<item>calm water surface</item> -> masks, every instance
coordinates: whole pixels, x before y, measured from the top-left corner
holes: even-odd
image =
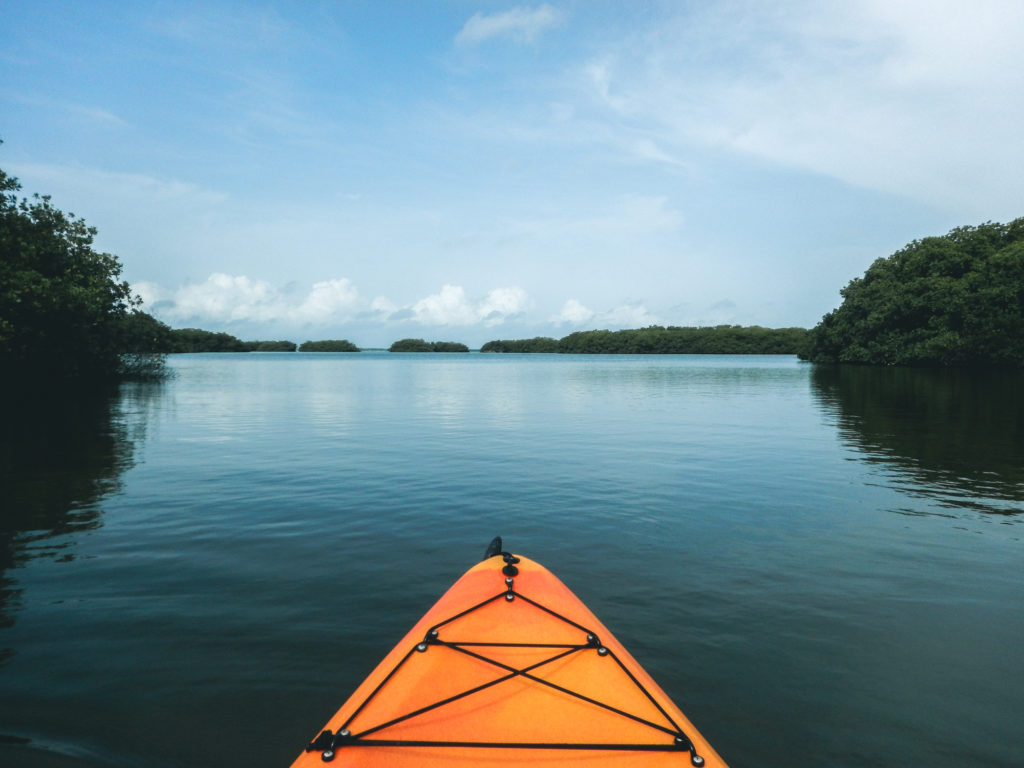
[[[545,563],[591,606],[734,766],[1020,766],[1024,761],[1024,410],[1020,375],[814,368],[786,357],[361,355],[187,355],[171,358],[177,377],[159,386],[131,385],[99,401],[9,404],[0,451],[0,764],[43,766],[285,766],[391,646],[500,533],[508,547]]]

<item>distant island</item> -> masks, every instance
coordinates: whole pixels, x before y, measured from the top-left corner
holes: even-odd
[[[596,330],[575,332],[559,340],[543,337],[524,340],[503,340],[487,342],[480,352],[517,353],[616,354],[797,354],[805,348],[807,330],[802,328],[773,329],[756,326],[747,327],[727,325],[699,327],[654,326],[633,330]]]
[[[214,332],[195,328],[173,329],[143,313],[138,313],[136,323],[147,325],[147,336],[151,338],[153,351],[166,354],[187,353],[230,353],[263,352],[359,352],[361,349],[348,340],[333,340],[307,341],[298,346],[295,342],[285,340],[269,341],[265,340],[245,341],[225,332]]]
[[[496,340],[487,342],[479,350],[484,353],[559,353],[559,341],[549,337],[535,337],[530,339],[518,340]]]
[[[458,353],[467,353],[471,350],[464,344],[456,342],[428,342],[422,339],[415,339],[407,338],[394,342],[389,348],[388,352],[398,352],[437,353],[441,352]]]
[[[479,351],[483,353],[639,354],[797,354],[803,352],[807,344],[807,330],[800,328],[773,329],[756,326],[749,327],[723,325],[711,327],[670,327],[654,326],[631,330],[595,330],[575,332],[561,339],[539,337],[517,340],[489,340]],[[193,328],[173,329],[140,312],[135,321],[147,326],[148,334],[154,341],[153,351],[165,353],[326,352],[356,353],[363,350],[347,339],[307,341],[299,345],[290,341],[244,341],[230,334]],[[398,353],[469,353],[471,349],[463,343],[450,341],[428,341],[417,338],[405,338],[392,343],[386,351]]]
[[[213,332],[195,328],[173,329],[156,320],[148,334],[153,340],[154,351],[166,353],[223,352],[296,352],[297,345],[290,341],[243,341],[230,334],[222,332]]]
[[[263,352],[296,352],[296,343],[289,341],[252,341],[250,342],[243,342],[248,351]]]
[[[361,352],[360,348],[347,340],[323,340],[321,341],[307,341],[299,346],[299,352]]]

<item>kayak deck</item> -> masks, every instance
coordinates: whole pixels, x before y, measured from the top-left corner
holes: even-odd
[[[292,766],[302,768],[333,761],[342,766],[508,766],[510,759],[546,766],[705,766],[724,768],[725,763],[668,697],[583,603],[548,570],[530,559],[501,552],[470,569],[440,599],[362,683]]]

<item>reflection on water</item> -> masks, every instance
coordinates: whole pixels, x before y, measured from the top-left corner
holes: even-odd
[[[896,474],[903,490],[933,499],[941,505],[1009,515],[1024,513],[1024,381],[1020,372],[815,366],[812,376],[813,391],[820,405],[837,423],[841,440],[869,460]]]
[[[100,499],[119,490],[121,474],[132,464],[133,443],[140,438],[146,422],[130,416],[150,400],[156,385],[127,384],[123,391],[37,394],[33,397],[8,397],[0,433],[0,485],[3,495],[3,511],[0,517],[0,627],[12,626],[21,590],[11,572],[33,558],[44,557],[73,560],[73,535],[102,526]],[[10,658],[14,651],[0,648],[0,665]]]
[[[1018,645],[1024,629],[1020,515],[982,515],[948,507],[957,494],[1008,513],[1022,509],[1018,381],[915,371],[827,371],[786,358],[331,354],[256,355],[180,355],[171,359],[178,376],[160,389],[124,388],[117,397],[22,411],[14,434],[0,417],[1,566],[10,580],[0,642],[19,651],[0,670],[0,766],[43,765],[31,744],[111,768],[234,765],[241,754],[253,768],[286,765],[387,650],[499,532],[513,548],[548,564],[600,615],[735,766],[861,766],[866,755],[885,755],[885,764],[940,767],[1019,765],[1019,714],[1024,708]],[[890,514],[904,506],[922,515],[913,519]]]
[[[737,361],[735,357],[714,355],[706,355],[697,359],[685,358],[651,361],[645,357],[632,359],[628,356],[611,359],[611,364],[581,366],[570,373],[574,390],[589,391],[596,387],[618,390],[615,395],[633,395],[645,400],[662,396],[677,397],[683,394],[698,397],[704,396],[718,398],[724,393],[731,395],[793,387],[806,378],[806,371],[803,365],[791,363],[787,357],[784,362],[776,356],[753,356]],[[687,360],[685,365],[678,364],[681,359]]]

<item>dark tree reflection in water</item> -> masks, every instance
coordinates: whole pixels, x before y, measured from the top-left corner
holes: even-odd
[[[75,536],[102,526],[102,500],[119,489],[121,474],[132,465],[135,443],[140,437],[146,421],[130,417],[160,386],[152,384],[125,384],[120,389],[80,392],[38,390],[34,392],[4,393],[3,424],[0,434],[0,492],[3,504],[0,516],[0,628],[12,626],[21,600],[16,571],[34,558],[74,559]],[[0,666],[12,656],[15,651],[0,647]]]
[[[986,513],[1016,515],[1024,513],[1024,373],[1014,371],[820,366],[813,368],[812,383],[817,401],[836,422],[841,440],[869,462],[877,464],[901,490],[931,500],[944,509],[966,509]]]

